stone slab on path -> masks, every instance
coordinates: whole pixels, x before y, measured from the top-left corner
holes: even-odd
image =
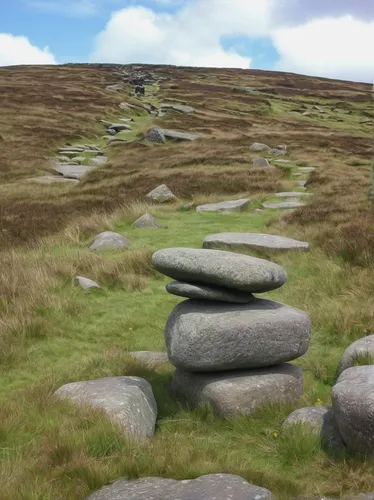
[[[344,353],[339,363],[338,370],[338,376],[345,370],[355,365],[353,364],[360,359],[364,359],[366,365],[370,364],[374,364],[374,334],[372,334],[356,341],[349,346]],[[373,361],[370,363],[371,359]]]
[[[276,500],[270,491],[264,488],[252,485],[241,477],[229,474],[212,474],[193,479],[178,481],[178,480],[153,477],[143,478],[131,481],[125,478],[121,478],[91,495],[87,500]]]
[[[166,291],[171,294],[197,300],[209,300],[233,303],[248,303],[254,300],[254,296],[252,294],[229,289],[222,287],[217,287],[187,282],[175,281],[166,285]]]
[[[93,242],[90,247],[90,250],[98,251],[98,252],[102,251],[113,250],[123,250],[128,248],[131,246],[131,242],[127,238],[120,234],[111,231],[107,231],[101,233],[95,237]]]
[[[227,418],[253,414],[257,410],[268,405],[290,403],[294,402],[302,396],[303,390],[303,373],[301,368],[290,364],[282,364],[277,366],[253,370],[243,370],[228,372],[206,373],[193,373],[177,370],[172,381],[171,389],[175,396],[192,407],[197,407],[204,404],[210,404],[217,416]]]
[[[244,198],[246,199],[231,200],[210,204],[201,205],[196,207],[196,212],[238,212],[246,209],[249,205],[251,200],[248,198]]]
[[[306,205],[303,202],[299,201],[287,201],[289,202],[269,203],[264,203],[263,202],[262,207],[266,209],[289,209],[298,208]]]
[[[307,314],[299,309],[269,300],[257,298],[248,304],[233,304],[202,300],[187,300],[177,305],[170,315],[165,327],[165,341],[170,361],[177,368],[191,372],[208,372],[266,367],[299,358],[307,351],[310,343],[311,323]]]
[[[203,248],[211,249],[216,248],[221,248],[238,249],[242,248],[247,249],[288,251],[293,250],[308,251],[309,247],[309,243],[277,235],[257,233],[218,233],[206,237],[203,242]]]
[[[136,439],[143,439],[154,435],[157,412],[157,406],[151,386],[146,380],[136,377],[119,376],[87,381],[70,383],[63,386],[54,393],[60,398],[68,399],[77,404],[88,404],[98,409],[102,409],[112,421],[121,425],[126,435]]]
[[[54,165],[51,169],[66,178],[75,179],[80,179],[86,174],[95,169],[96,168],[92,166],[80,165],[68,165],[63,164],[59,165]]]
[[[193,113],[196,110],[192,107],[187,105],[168,103],[161,103],[160,106],[161,109],[171,109],[187,114]]]

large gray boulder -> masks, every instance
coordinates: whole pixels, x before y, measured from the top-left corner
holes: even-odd
[[[254,300],[254,296],[249,293],[232,290],[225,288],[178,281],[175,281],[166,285],[166,291],[174,295],[197,300],[209,300],[233,303],[248,303]]]
[[[146,139],[151,142],[161,143],[162,144],[166,142],[166,139],[162,129],[157,128],[153,128],[149,130],[148,131],[146,135]]]
[[[308,251],[309,247],[309,243],[296,240],[278,235],[274,235],[257,233],[219,233],[217,234],[209,235],[204,239],[203,248],[211,249],[212,248],[244,249],[267,250],[288,251],[293,250]]]
[[[104,411],[112,421],[122,426],[126,435],[132,438],[143,439],[154,435],[157,412],[157,406],[151,386],[146,380],[136,377],[119,376],[87,381],[70,383],[63,386],[55,392],[55,395],[61,398],[70,400],[79,405],[85,404]]]
[[[353,452],[374,456],[374,365],[365,366],[351,367],[342,372],[333,388],[333,392],[332,401],[334,413],[339,430],[348,449]]]
[[[168,187],[164,184],[163,184],[154,189],[145,196],[149,200],[161,203],[168,202],[176,199],[176,197]]]
[[[254,151],[255,152],[267,151],[271,149],[268,145],[261,143],[254,143],[250,146],[250,150]]]
[[[153,255],[152,262],[156,269],[162,273],[176,280],[220,286],[252,293],[261,293],[279,288],[287,281],[287,275],[284,269],[279,265],[269,261],[235,253],[218,250],[183,248],[171,248],[160,250]]]
[[[199,372],[245,369],[270,366],[295,359],[303,355],[309,347],[311,323],[307,314],[295,308],[269,300],[256,299],[249,304],[244,305],[192,300],[187,300],[177,305],[169,317],[165,327],[165,339],[170,361],[176,367],[186,371]]]
[[[358,340],[349,346],[344,353],[340,361],[338,369],[338,376],[345,370],[353,366],[355,362],[361,359],[367,364],[374,364],[374,334],[368,336]]]
[[[94,241],[90,247],[91,250],[99,251],[116,250],[129,248],[131,246],[131,242],[126,238],[122,235],[111,231],[107,231],[101,233],[95,237]]]
[[[220,202],[218,203],[201,205],[196,208],[197,213],[198,212],[238,212],[244,210],[248,207],[250,203],[250,199],[246,198],[247,199],[232,200]]]
[[[251,415],[257,410],[267,405],[288,403],[295,402],[303,394],[303,374],[301,368],[290,364],[283,364],[274,367],[253,370],[211,373],[194,373],[178,370],[176,371],[172,382],[171,389],[175,396],[193,408],[205,404],[210,404],[218,417],[233,417],[241,415]]]
[[[157,221],[153,216],[147,213],[142,216],[135,221],[132,225],[133,227],[138,228],[163,228],[164,226]]]
[[[333,411],[331,406],[323,406],[321,407],[307,407],[296,410],[288,416],[283,425],[285,431],[294,425],[302,424],[309,427],[311,431],[319,435],[324,446],[332,451],[337,452],[344,449],[345,447],[334,417]]]
[[[270,491],[264,488],[252,485],[239,476],[227,474],[213,474],[202,476],[196,479],[179,481],[154,477],[144,478],[133,481],[123,478],[118,480],[102,489],[90,496],[87,500],[231,500],[276,500]]]

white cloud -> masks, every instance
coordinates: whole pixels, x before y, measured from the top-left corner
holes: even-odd
[[[316,19],[298,27],[278,29],[272,35],[274,45],[280,55],[280,59],[275,68],[280,70],[336,78],[372,82],[374,78],[374,21],[370,22],[361,21],[350,16],[346,16],[339,18]]]
[[[0,66],[31,64],[57,64],[54,56],[47,46],[42,49],[32,45],[28,38],[24,36],[16,36],[9,34],[0,33]]]

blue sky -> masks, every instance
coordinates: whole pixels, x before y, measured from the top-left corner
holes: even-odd
[[[374,73],[374,0],[272,0],[12,0],[0,0],[0,65],[78,62],[159,63],[198,66],[211,66],[282,70],[315,75],[372,82]]]

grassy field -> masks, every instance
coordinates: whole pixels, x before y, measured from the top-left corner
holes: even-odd
[[[160,476],[184,479],[215,472],[237,473],[253,483],[267,487],[281,500],[374,491],[374,462],[361,457],[328,455],[313,436],[298,428],[284,436],[281,426],[285,418],[296,406],[267,408],[251,418],[218,420],[207,407],[188,412],[171,399],[167,390],[174,369],[168,365],[152,371],[130,359],[129,350],[164,350],[163,330],[167,317],[179,300],[162,289],[168,281],[154,271],[149,260],[155,250],[171,246],[201,247],[204,236],[221,231],[265,232],[293,237],[311,242],[311,252],[279,255],[257,254],[283,264],[290,277],[285,287],[266,295],[309,312],[313,325],[312,345],[305,356],[297,361],[305,370],[305,393],[297,406],[329,404],[340,355],[352,341],[374,332],[374,219],[367,200],[373,129],[361,122],[372,108],[370,86],[270,72],[151,67],[163,79],[152,103],[165,100],[191,104],[197,111],[189,116],[171,113],[160,119],[139,113],[131,143],[108,148],[110,163],[75,186],[41,186],[28,184],[27,178],[41,174],[57,147],[67,141],[99,142],[104,130],[97,120],[124,116],[117,105],[122,101],[136,102],[129,88],[118,94],[106,91],[104,86],[118,82],[118,66],[68,66],[0,69],[0,87],[6,96],[0,105],[0,153],[0,249],[0,460],[1,500],[79,500],[118,476]],[[121,375],[140,375],[151,382],[160,409],[155,439],[141,446],[130,442],[102,414],[56,401],[52,393],[66,382]],[[296,165],[317,167],[308,180],[308,191],[314,194],[307,206],[287,214],[271,210],[255,212],[264,200],[271,200],[278,190],[295,191],[296,171]],[[250,143],[288,144],[291,169],[251,170]],[[204,138],[191,144],[144,145],[142,133],[152,125],[204,133]],[[199,214],[182,208],[187,201],[206,202],[246,196],[253,199],[248,212],[237,214]],[[87,249],[94,235],[109,228],[126,235],[133,243],[130,251],[97,255]],[[146,205],[144,197],[147,191],[165,182],[180,199],[167,206]],[[345,120],[303,116],[290,110],[302,104],[337,108]],[[168,227],[158,230],[133,229],[130,223],[147,211]],[[97,280],[105,289],[87,294],[73,285],[73,278],[78,274]],[[237,86],[252,86],[261,89],[255,95],[231,91]]]

